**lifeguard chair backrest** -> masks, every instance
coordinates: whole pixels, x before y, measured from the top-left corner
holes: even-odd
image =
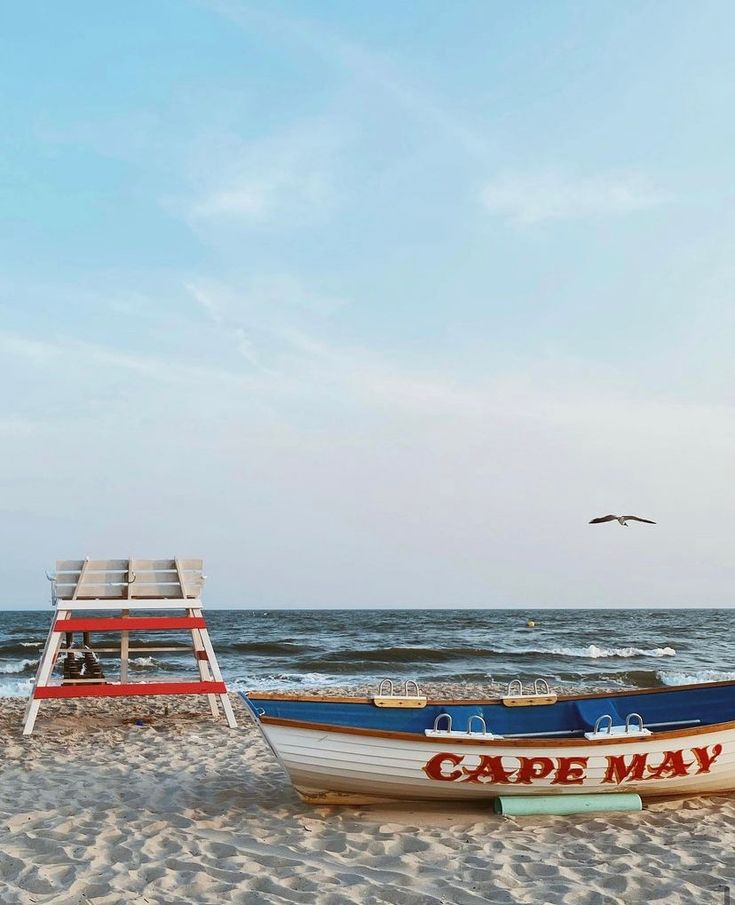
[[[132,559],[86,560],[61,560],[56,562],[55,595],[57,600],[140,599],[198,599],[201,594],[204,578],[202,571],[203,563],[201,559],[166,559],[154,560]]]

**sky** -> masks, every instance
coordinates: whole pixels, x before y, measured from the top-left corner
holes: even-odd
[[[204,602],[220,607],[357,607],[729,606],[734,602],[735,430],[735,58],[731,52],[735,10],[730,2],[566,2],[289,0],[130,0],[126,4],[29,0],[0,8],[0,539],[2,550],[1,608],[46,607],[50,591],[45,575],[57,558],[203,556],[208,579]],[[653,518],[658,525],[587,525],[590,518],[612,512]]]

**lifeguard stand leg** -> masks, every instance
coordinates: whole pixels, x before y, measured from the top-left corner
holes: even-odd
[[[201,681],[211,681],[211,676],[208,661],[208,656],[202,641],[201,630],[197,629],[192,629],[192,641],[200,677]],[[212,716],[219,717],[219,712],[217,702],[217,697],[214,693],[207,696]],[[201,615],[201,610],[188,609],[188,614],[192,616],[197,615]]]
[[[211,641],[209,637],[208,629],[205,628],[200,630],[200,635],[202,643],[208,659],[209,666],[215,681],[224,682]],[[237,728],[237,723],[231,703],[227,692],[219,695],[221,704],[226,717],[229,728]],[[193,609],[192,614],[201,618],[202,614],[201,609]]]
[[[43,650],[34,682],[24,716],[23,735],[28,737],[32,733],[40,707],[40,700],[35,697],[35,689],[48,685],[63,638],[63,632],[54,631],[52,627]],[[71,615],[69,611],[60,611],[55,615],[54,624],[67,618]]]

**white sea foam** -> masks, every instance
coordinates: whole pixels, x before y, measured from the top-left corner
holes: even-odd
[[[676,650],[671,647],[642,648],[631,646],[611,648],[605,648],[592,644],[582,648],[569,648],[569,654],[573,656],[588,657],[594,659],[616,657],[625,658],[640,657],[650,657],[657,658],[675,656]],[[564,649],[557,653],[567,653]]]
[[[356,677],[330,676],[319,673],[282,673],[277,675],[261,676],[240,676],[228,681],[228,686],[231,690],[238,691],[256,690],[263,691],[303,687],[325,687],[355,684],[361,680]]]
[[[0,682],[0,697],[25,698],[29,695],[33,681],[30,677],[26,679],[10,681],[4,681]]]
[[[601,647],[592,643],[586,646],[551,648],[546,649],[536,648],[511,648],[501,653],[507,653],[510,657],[515,653],[568,657],[597,659],[606,658],[616,658],[650,657],[657,658],[676,656],[676,650],[670,646],[650,648],[644,648],[632,646],[612,647]]]
[[[38,664],[38,660],[22,659],[24,660],[1,664],[0,665],[0,673],[5,674],[14,674],[21,673],[26,669]]]
[[[136,657],[131,659],[130,662],[133,665],[140,667],[153,667],[158,665],[152,656],[146,657]]]
[[[20,646],[25,647],[34,647],[38,648],[42,646],[44,642],[40,641],[34,642],[20,642]]]
[[[657,678],[662,684],[673,686],[710,682],[729,681],[735,680],[735,672],[719,671],[707,669],[690,673],[678,672],[669,672],[661,671],[657,673]]]

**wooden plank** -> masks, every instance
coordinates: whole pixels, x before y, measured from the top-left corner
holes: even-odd
[[[199,633],[200,639],[208,658],[207,663],[209,669],[213,677],[216,681],[223,682],[223,678],[206,626]],[[234,729],[238,727],[231,702],[225,688],[223,692],[219,694],[221,704],[229,727]],[[196,618],[201,616],[201,610],[193,609],[192,607],[191,613]],[[205,665],[204,661],[200,661],[202,666]]]
[[[128,681],[129,653],[129,631],[126,630],[121,632],[120,649],[120,683],[125,685]],[[128,564],[128,571],[127,575],[128,583],[126,590],[127,597],[130,598],[131,594],[131,584],[136,578],[134,569],[135,565],[133,557],[129,557]],[[129,609],[122,609],[121,616],[126,619],[130,617]]]
[[[145,584],[137,581],[131,585],[131,599],[163,597],[168,598],[181,595],[181,590],[178,581],[170,583],[160,584]],[[198,596],[199,589],[194,581],[188,582],[189,592],[192,598]]]
[[[76,598],[78,593],[79,585],[83,580],[85,575],[86,570],[88,566],[88,560],[85,561],[81,568],[78,581],[75,589],[72,595],[72,599]]]
[[[89,559],[89,567],[90,571],[127,571],[130,561],[126,559]],[[159,569],[166,570],[175,570],[175,558],[169,559],[135,559],[136,568],[143,570]],[[67,572],[76,573],[80,572],[84,564],[84,559],[76,560],[56,560],[56,573]],[[180,567],[186,571],[201,571],[203,567],[203,559],[179,559]]]
[[[85,697],[118,697],[148,695],[193,695],[226,694],[225,682],[215,681],[205,682],[197,681],[183,682],[135,683],[115,684],[110,683],[103,685],[52,686],[38,687],[33,692],[34,699],[68,698]]]
[[[46,686],[52,674],[62,641],[62,633],[49,632],[39,663],[35,679],[33,692],[29,698],[24,717],[23,730],[23,735],[27,736],[32,733],[41,703],[35,699],[35,693],[38,689]],[[56,614],[54,622],[62,625],[68,621],[68,613],[62,612]]]
[[[120,559],[108,560],[89,560],[89,567],[94,570],[123,570],[128,568],[128,560]],[[83,567],[85,560],[56,560],[56,572],[79,572]]]
[[[163,617],[85,618],[72,618],[62,621],[56,622],[53,627],[53,632],[84,631],[110,631],[163,630],[197,629],[206,627],[206,623],[203,617],[177,617],[161,616]]]
[[[147,560],[135,558],[136,569],[141,571],[150,570],[175,570],[175,558],[167,559]],[[180,562],[183,569],[187,571],[201,571],[203,564],[203,559],[182,559]]]
[[[201,608],[202,604],[199,599],[168,598],[153,599],[130,600],[130,608],[134,610],[180,610],[194,606]],[[77,610],[88,611],[92,609],[96,610],[118,612],[121,608],[118,600],[127,600],[127,598],[116,598],[97,601],[95,598],[88,598],[86,602],[83,597],[82,600],[68,602],[60,600],[57,607],[60,610],[73,611]]]
[[[140,569],[137,565],[132,570],[136,580],[132,584],[140,582],[145,583],[154,583],[158,582],[165,583],[178,583],[178,577],[175,570],[146,570]]]
[[[57,586],[57,597],[64,599],[73,599],[84,600],[112,598],[119,599],[125,599],[126,595],[125,589],[125,585],[114,586],[110,585],[91,586],[90,588],[81,588],[75,595],[74,592],[78,586],[74,585],[74,590],[70,590],[71,586],[67,585]]]
[[[169,646],[129,647],[128,651],[130,654],[137,653],[172,652],[186,653],[191,651],[191,647],[183,645],[181,646]],[[110,653],[120,655],[120,647],[100,647],[95,644],[91,649],[97,654]],[[80,651],[79,647],[69,648],[69,650]],[[62,653],[68,648],[62,647]]]
[[[126,584],[128,580],[128,569],[110,570],[101,570],[97,571],[89,568],[85,572],[85,582],[88,581],[97,584],[117,583]],[[57,582],[64,584],[75,582],[74,573],[57,573]]]

